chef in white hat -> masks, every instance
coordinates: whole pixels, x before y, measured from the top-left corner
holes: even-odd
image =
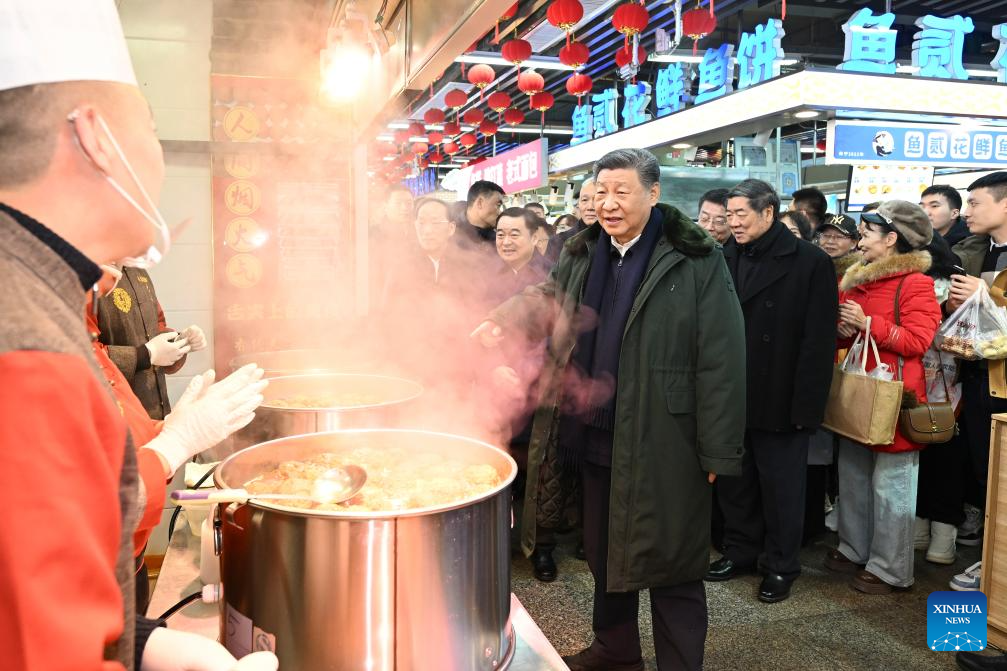
[[[276,656],[265,651],[237,660],[214,640],[173,630],[134,614],[132,534],[146,491],[137,484],[136,458],[122,414],[103,385],[82,320],[85,294],[101,276],[99,264],[117,262],[149,268],[167,252],[170,235],[156,204],[165,170],[150,111],[137,86],[113,0],[5,0],[0,3],[0,275],[5,283],[0,295],[0,509],[0,643],[6,670],[252,671],[277,669]]]

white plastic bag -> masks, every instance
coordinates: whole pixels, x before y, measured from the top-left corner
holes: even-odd
[[[844,372],[889,381],[894,380],[894,374],[887,364],[881,362],[876,342],[870,332],[872,318],[868,317],[866,330],[858,333],[846,356],[840,367]],[[870,371],[866,370],[868,356],[869,352],[873,352],[875,365]]]
[[[1007,313],[993,301],[985,284],[981,284],[978,290],[963,303],[944,323],[937,331],[934,342],[937,348],[964,360],[1001,359],[1007,358]]]

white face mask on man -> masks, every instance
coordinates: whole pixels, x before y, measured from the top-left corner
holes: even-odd
[[[159,263],[170,248],[170,231],[162,215],[139,179],[104,119],[98,115],[98,121],[109,139],[118,157],[125,167],[130,177],[145,201],[151,212],[142,208],[129,193],[109,175],[103,173],[106,180],[114,190],[145,218],[155,229],[157,233],[154,243],[142,257],[128,257],[121,259],[119,263],[124,266],[148,269]],[[79,115],[79,111],[75,110],[68,115],[67,120],[72,123]],[[80,148],[81,144],[78,136],[77,141]]]

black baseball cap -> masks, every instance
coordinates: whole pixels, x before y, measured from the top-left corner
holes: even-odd
[[[827,227],[832,227],[836,229],[844,235],[855,240],[860,238],[857,224],[853,218],[843,214],[828,214],[818,228],[819,232]]]

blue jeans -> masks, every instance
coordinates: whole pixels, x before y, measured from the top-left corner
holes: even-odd
[[[916,507],[919,451],[892,453],[877,452],[845,438],[840,438],[838,456],[839,504],[838,521],[839,551],[850,560],[858,564],[866,564],[866,570],[894,587],[907,587],[913,584],[914,541],[913,530]]]

